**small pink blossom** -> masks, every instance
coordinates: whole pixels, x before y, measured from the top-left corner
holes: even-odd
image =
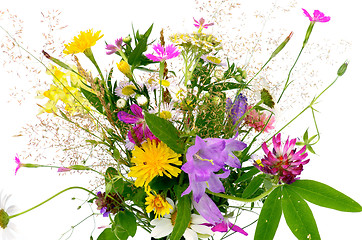
[[[263,132],[267,132],[270,130],[274,129],[274,127],[273,125],[275,121],[275,117],[274,116],[270,116],[270,114],[263,113],[259,112],[254,109],[252,109],[247,116],[246,116],[244,120],[247,125],[253,128],[258,132],[262,131],[263,130]],[[248,112],[252,106],[248,106],[247,109]],[[268,121],[269,119],[269,122],[266,121]]]
[[[63,167],[59,167],[57,171],[58,172],[67,172],[72,170],[69,168]]]
[[[194,26],[197,28],[204,28],[206,29],[210,26],[214,25],[214,23],[211,23],[205,24],[205,20],[204,18],[200,18],[198,22],[195,18],[193,18],[195,22]]]
[[[156,53],[155,55],[153,54],[146,54],[146,57],[151,60],[155,62],[159,62],[163,61],[177,57],[180,53],[177,49],[177,47],[172,44],[168,45],[165,47],[158,43],[159,44],[154,44],[152,48],[153,48]]]
[[[20,160],[17,154],[16,153],[15,159],[15,163],[16,161],[17,166],[15,170],[15,174],[16,176],[17,172],[23,165]]]
[[[324,13],[323,13],[318,10],[314,10],[313,17],[311,17],[311,16],[306,10],[302,8],[303,11],[306,17],[308,17],[311,22],[326,22],[330,21],[330,17],[329,16],[325,16]]]

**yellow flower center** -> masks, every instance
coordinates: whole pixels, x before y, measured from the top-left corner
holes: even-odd
[[[126,96],[129,96],[135,93],[136,87],[132,85],[128,85],[122,88],[122,94]]]
[[[9,222],[9,215],[4,211],[6,210],[2,209],[0,211],[0,227],[3,229],[5,229],[7,226]]]
[[[170,111],[168,111],[164,110],[166,111],[161,111],[160,113],[160,117],[169,120],[167,119],[171,119],[172,115]]]
[[[167,80],[161,80],[161,85],[167,87],[171,86],[170,85],[170,82]]]
[[[222,63],[221,62],[221,60],[219,58],[211,56],[207,56],[206,59],[213,63],[218,64]]]

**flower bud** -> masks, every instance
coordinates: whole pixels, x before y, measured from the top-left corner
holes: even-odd
[[[122,60],[121,62],[116,64],[118,68],[126,77],[131,78],[132,78],[132,75],[130,66],[126,61]]]
[[[273,58],[274,57],[284,48],[291,38],[293,34],[293,32],[291,32],[288,36],[276,49],[273,53],[272,53],[270,58]]]
[[[125,38],[123,38],[123,42],[129,44],[131,41],[132,39],[129,35]]]
[[[92,169],[86,166],[80,165],[73,165],[69,167],[69,169],[76,170],[90,170]]]
[[[340,67],[337,72],[338,77],[339,76],[341,76],[345,73],[346,69],[347,71],[348,61],[345,61]]]
[[[118,99],[116,103],[116,106],[121,109],[123,109],[126,105],[127,103],[125,99],[121,98],[122,99]]]
[[[147,96],[146,98],[144,95],[139,95],[138,93],[135,97],[136,101],[139,106],[143,106],[147,104],[148,102]]]

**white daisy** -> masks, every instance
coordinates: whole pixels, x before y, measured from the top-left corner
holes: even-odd
[[[213,232],[210,227],[203,225],[205,223],[209,223],[202,216],[195,214],[191,214],[191,220],[189,225],[185,232],[184,231],[183,237],[187,240],[191,240],[206,239],[213,235]],[[152,230],[151,237],[158,239],[170,235],[173,230],[176,218],[177,211],[172,200],[168,202],[173,206],[170,214],[165,215],[164,217],[159,219],[157,218],[151,221],[151,225],[156,226]]]
[[[133,84],[127,81],[120,81],[118,85],[115,90],[115,94],[119,97],[129,99],[127,98],[132,97],[137,93],[135,92],[136,88]]]
[[[10,222],[9,216],[14,215],[17,210],[15,206],[13,205],[8,206],[7,202],[11,196],[12,195],[6,195],[1,192],[0,193],[0,233],[1,239],[6,240],[11,239],[15,239],[14,233],[15,234],[16,229],[14,224],[11,220]]]

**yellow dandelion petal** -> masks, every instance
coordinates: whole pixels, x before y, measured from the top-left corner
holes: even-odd
[[[81,53],[85,51],[87,49],[95,45],[97,41],[98,40],[103,37],[103,33],[101,36],[101,31],[97,31],[96,33],[93,33],[93,29],[90,29],[86,31],[81,31],[79,35],[74,37],[72,42],[69,43],[64,45],[66,49],[62,52],[65,54],[72,54]]]
[[[177,177],[181,170],[180,168],[173,166],[175,165],[179,166],[183,163],[178,159],[181,155],[176,153],[171,149],[164,143],[154,140],[143,143],[141,148],[136,146],[132,153],[133,156],[131,160],[136,166],[131,167],[128,176],[136,178],[135,183],[135,187],[147,186],[151,182],[153,178],[157,176],[161,176],[165,175],[170,178],[172,177]]]

